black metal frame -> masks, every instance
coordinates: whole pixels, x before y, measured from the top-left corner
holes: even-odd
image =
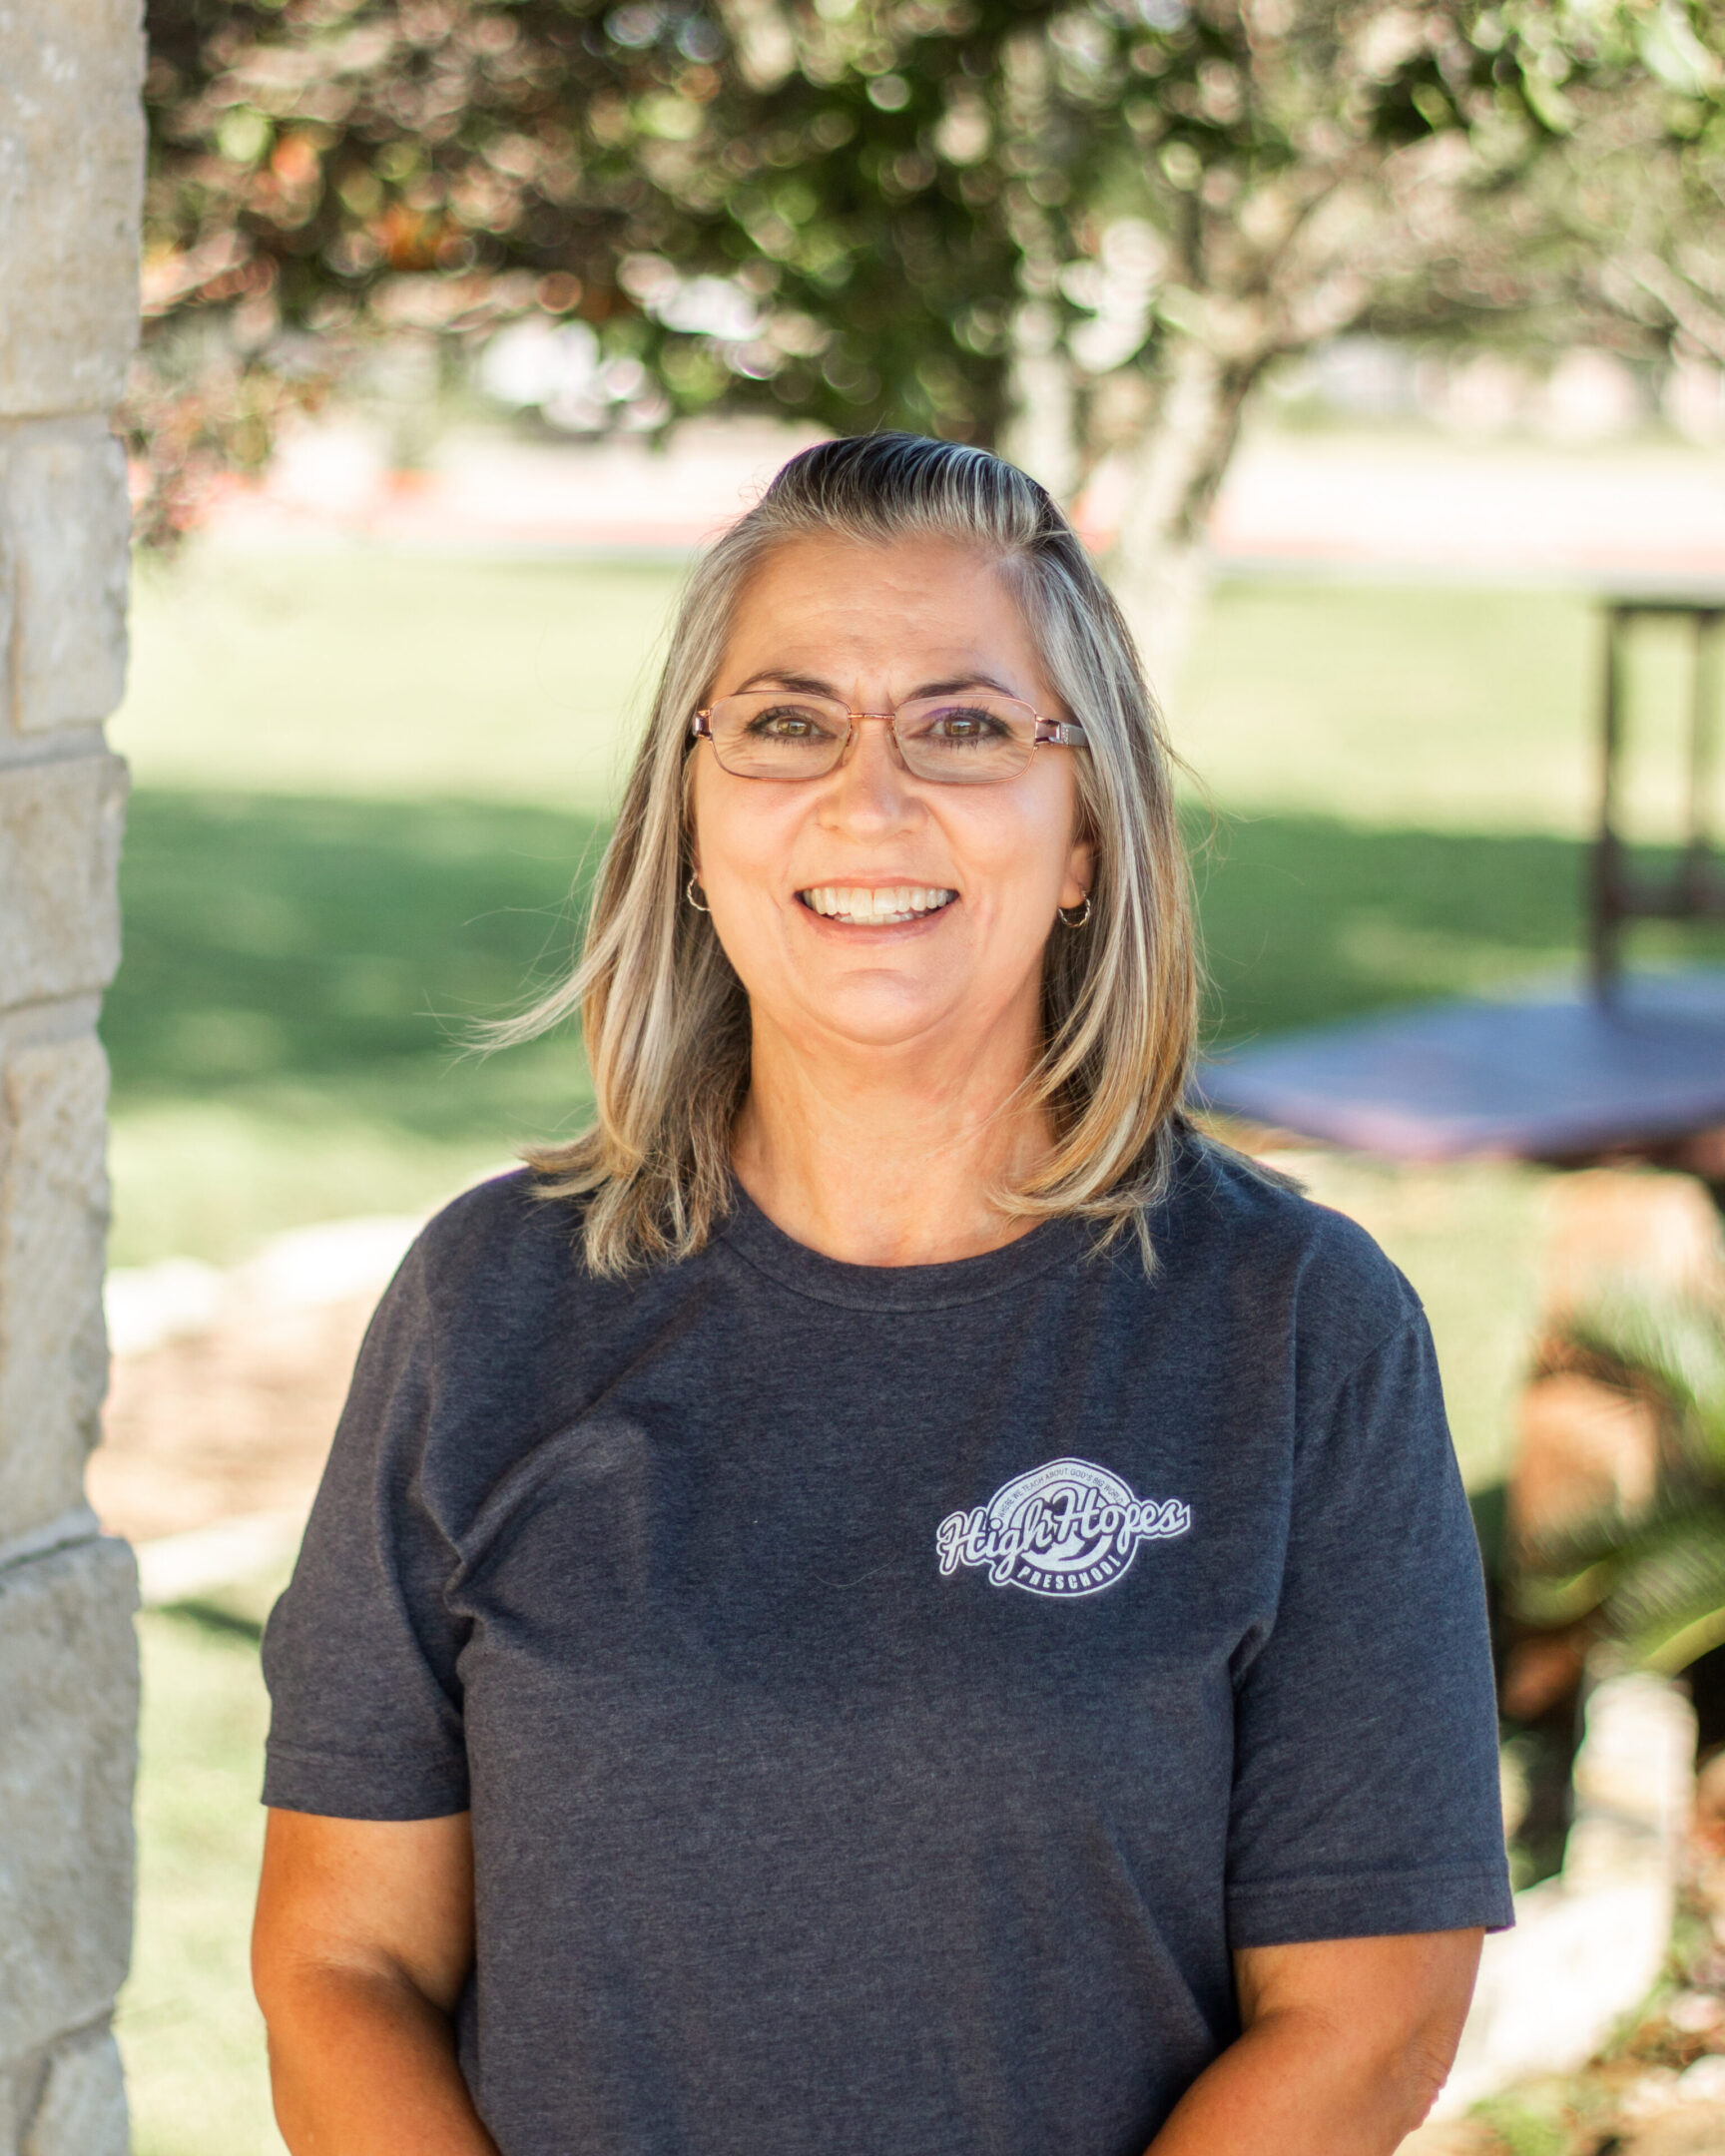
[[[1722,643],[1725,639],[1725,598],[1703,601],[1669,598],[1616,599],[1605,603],[1601,721],[1600,810],[1591,864],[1590,943],[1595,993],[1607,997],[1620,972],[1622,930],[1627,923],[1639,919],[1725,920],[1725,870],[1716,856],[1709,811],[1718,744]],[[1674,874],[1667,878],[1634,871],[1618,823],[1618,791],[1625,744],[1625,642],[1632,624],[1647,618],[1676,619],[1690,624],[1693,650],[1689,723],[1687,808],[1683,850]]]

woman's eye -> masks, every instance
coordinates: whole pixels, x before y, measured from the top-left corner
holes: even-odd
[[[748,730],[755,735],[773,739],[795,741],[808,740],[824,732],[817,715],[794,707],[771,709],[756,716]]]
[[[922,731],[937,740],[954,743],[996,739],[1002,730],[994,716],[985,710],[965,708],[950,708],[936,713]]]

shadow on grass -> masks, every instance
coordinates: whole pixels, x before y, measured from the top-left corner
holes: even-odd
[[[441,1140],[494,1131],[499,1113],[536,1113],[535,1049],[487,1061],[455,1057],[467,1022],[510,1009],[565,968],[604,830],[585,816],[492,804],[384,802],[143,791],[134,798],[122,877],[127,949],[103,1019],[120,1106],[289,1089]],[[1325,817],[1233,816],[1216,827],[1196,813],[1188,821],[1214,988],[1211,1037],[1237,1039],[1421,998],[1479,989],[1574,963],[1585,848],[1561,837],[1363,828]],[[566,1050],[543,1084],[563,1109],[568,1095]]]
[[[1321,817],[1233,816],[1216,822],[1190,815],[1187,822],[1212,985],[1208,1037],[1223,1042],[1314,1024],[1381,1007],[1497,989],[1546,975],[1572,973],[1582,958],[1587,844],[1546,834],[1487,834],[1363,827]],[[1643,923],[1626,940],[1626,958],[1631,962],[1725,959],[1725,929]],[[1638,864],[1669,875],[1676,859],[1671,848],[1636,848]]]
[[[121,876],[126,948],[102,1017],[119,1106],[289,1089],[441,1139],[491,1123],[521,1058],[457,1059],[469,1022],[508,1011],[566,970],[604,826],[580,815],[482,804],[385,802],[139,790],[133,800]]]
[[[1585,846],[1560,836],[1368,828],[1318,816],[1231,816],[1217,822],[1191,815],[1187,820],[1212,987],[1209,1026],[1212,1038],[1235,1039],[1311,1024],[1379,1007],[1479,990],[1574,965],[1579,951]]]
[[[255,1646],[262,1643],[265,1621],[205,1599],[189,1599],[163,1605],[163,1615],[188,1623],[207,1633],[244,1640]]]

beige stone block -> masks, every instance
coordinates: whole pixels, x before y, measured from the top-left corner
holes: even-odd
[[[0,2064],[0,2156],[11,2156],[19,2149],[26,2112],[33,2107],[40,2077],[38,2061]]]
[[[123,827],[126,773],[118,759],[101,755],[0,769],[0,1009],[100,990],[113,977],[120,955],[120,924],[116,878]]]
[[[6,457],[0,481],[0,505],[12,570],[12,719],[22,733],[102,721],[118,706],[124,690],[130,523],[125,454],[107,430],[80,430],[17,441]]]
[[[1488,1936],[1456,2060],[1436,2112],[1442,2121],[1460,2118],[1480,2100],[1531,2076],[1569,2074],[1582,2066],[1629,2013],[1644,2001],[1666,1962],[1692,1789],[1695,1725],[1692,1707],[1674,1685],[1642,1672],[1606,1677],[1590,1693],[1574,1775],[1576,1818],[1566,1842],[1562,1873],[1515,1895],[1515,1928]]]
[[[120,2055],[112,2033],[106,2027],[83,2033],[55,2050],[49,2062],[42,2093],[22,2142],[20,2156],[128,2156],[130,2138],[128,2109]]]
[[[137,331],[139,227],[143,171],[141,0],[0,0],[0,416],[107,410],[119,398]]]
[[[0,2059],[17,2060],[106,2015],[127,1970],[132,1929],[133,1842],[130,1809],[136,1750],[139,1663],[131,1618],[136,1602],[136,1567],[126,1545],[104,1538],[0,1571],[0,1701],[4,1702],[5,1736],[0,1755]],[[77,2095],[83,2069],[72,2075],[68,2103]]]
[[[108,1364],[101,1298],[108,1196],[105,1166],[106,1060],[94,1036],[14,1050],[0,1071],[0,1541],[78,1504],[87,1454],[97,1439]]]

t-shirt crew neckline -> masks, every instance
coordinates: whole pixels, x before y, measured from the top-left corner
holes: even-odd
[[[741,1187],[733,1182],[731,1205],[718,1239],[758,1271],[790,1291],[810,1299],[857,1310],[899,1312],[925,1311],[974,1303],[1005,1293],[1082,1254],[1087,1240],[1085,1223],[1072,1217],[1044,1221],[1009,1244],[973,1257],[935,1264],[896,1267],[858,1265],[830,1258],[796,1241],[773,1223]]]

